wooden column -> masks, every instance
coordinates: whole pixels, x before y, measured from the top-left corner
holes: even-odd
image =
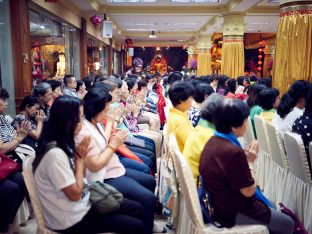
[[[108,70],[107,68],[108,72],[108,76],[112,75],[113,72],[112,72],[113,52],[112,43],[112,39],[108,39],[110,40],[110,44],[108,46]]]
[[[31,63],[30,42],[29,5],[29,0],[15,0],[10,2],[11,27],[12,39],[13,67],[13,71],[15,87],[15,95],[16,111],[18,112],[20,104],[25,95],[30,95],[32,88],[32,67]]]
[[[87,66],[87,40],[86,23],[86,19],[82,17],[81,16],[81,21],[80,38],[80,70],[81,78],[85,77],[88,75]]]

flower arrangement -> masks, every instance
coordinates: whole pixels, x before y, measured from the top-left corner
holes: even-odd
[[[197,69],[197,61],[198,60],[195,59],[191,60],[190,65],[190,69],[195,70]]]

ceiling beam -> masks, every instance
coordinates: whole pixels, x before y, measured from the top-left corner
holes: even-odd
[[[247,11],[247,15],[249,14],[253,14],[270,15],[278,15],[280,12],[280,8],[278,6],[274,7],[258,6],[256,6],[252,8]]]
[[[191,31],[175,32],[163,32],[157,33],[159,32],[155,31],[155,35],[159,38],[178,37],[182,36],[185,37],[191,37],[196,36],[196,32],[195,31]],[[124,31],[123,33],[122,31],[122,35],[126,37],[145,37],[147,38],[150,33],[151,32],[145,31],[147,32],[130,32]]]
[[[100,10],[101,6],[97,1],[98,0],[87,0],[87,3],[97,12]]]

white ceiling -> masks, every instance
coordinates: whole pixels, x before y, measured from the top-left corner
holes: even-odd
[[[95,14],[104,15],[104,12],[108,19],[113,21],[115,39],[120,40],[127,38],[133,39],[135,47],[136,42],[140,42],[140,46],[145,43],[157,45],[158,42],[163,44],[167,41],[171,45],[175,42],[180,45],[184,45],[196,43],[199,37],[204,36],[218,32],[222,32],[223,28],[223,14],[232,13],[240,13],[245,15],[245,33],[255,33],[259,32],[268,33],[276,33],[279,16],[279,10],[278,3],[271,3],[267,0],[222,0],[218,3],[175,3],[168,0],[159,0],[155,3],[110,3],[105,0],[66,0],[71,2],[82,11],[91,16]],[[158,39],[149,39],[148,36],[154,30]],[[183,42],[177,40],[185,40]]]

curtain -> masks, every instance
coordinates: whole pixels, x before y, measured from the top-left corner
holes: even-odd
[[[281,93],[285,93],[291,84],[296,80],[303,79],[312,82],[312,10],[300,10],[298,11],[293,11],[282,13],[279,20],[276,42],[275,56],[273,68],[273,86],[279,89]]]
[[[197,71],[197,75],[199,76],[203,76],[210,75],[212,73],[211,64],[211,53],[209,52],[202,52],[198,53],[198,58]]]
[[[236,78],[240,76],[244,75],[244,45],[242,40],[240,41],[234,41],[224,42],[222,49],[221,66],[221,74],[229,76],[231,78]]]

